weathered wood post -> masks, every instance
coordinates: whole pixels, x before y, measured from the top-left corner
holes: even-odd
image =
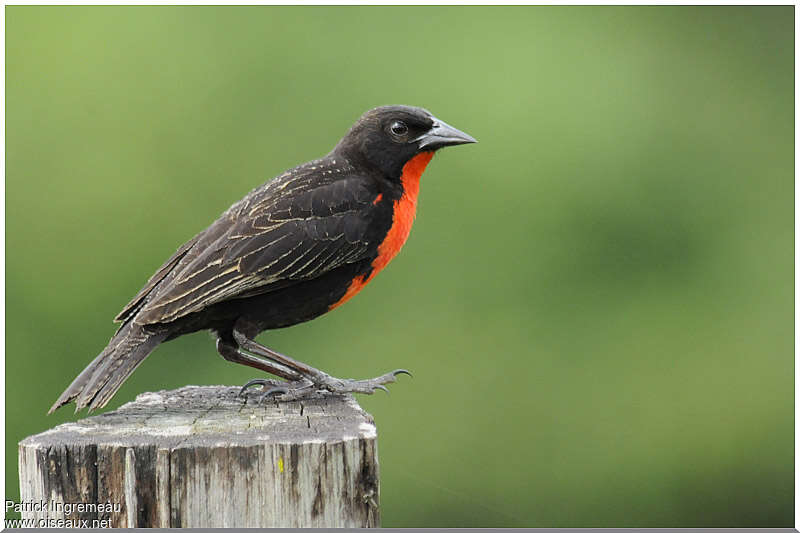
[[[56,520],[71,520],[73,525],[102,525],[138,527],[379,527],[379,484],[376,428],[373,420],[351,396],[326,395],[315,399],[283,403],[268,400],[258,406],[253,395],[247,403],[237,397],[238,387],[190,387],[141,395],[115,411],[62,425],[23,440],[19,446],[19,466],[22,502],[42,502],[22,512],[23,518],[50,519],[41,525],[59,526]]]

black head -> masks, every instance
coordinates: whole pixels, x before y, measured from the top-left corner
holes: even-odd
[[[400,178],[404,164],[418,154],[425,151],[434,151],[446,146],[478,142],[474,138],[448,125],[435,117],[425,109],[406,106],[382,106],[366,112],[354,125],[333,151],[351,160],[380,170],[386,175],[393,178]]]

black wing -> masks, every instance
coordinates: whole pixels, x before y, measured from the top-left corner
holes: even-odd
[[[116,322],[124,322],[136,313],[145,302],[146,298],[161,281],[170,274],[174,268],[186,255],[191,250],[195,249],[194,246],[202,234],[199,234],[179,248],[156,272],[148,281],[145,285],[115,318]]]
[[[178,251],[159,272],[174,264],[170,272],[162,276],[143,298],[135,322],[142,325],[169,322],[222,301],[272,291],[303,280],[315,278],[344,264],[360,261],[377,252],[366,238],[374,208],[372,202],[377,194],[369,190],[364,180],[357,178],[339,178],[334,171],[317,171],[310,175],[303,172],[305,165],[270,182],[233,206],[208,229]],[[121,317],[137,306],[135,299],[123,312]]]

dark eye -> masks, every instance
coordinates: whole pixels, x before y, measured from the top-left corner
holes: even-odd
[[[390,126],[390,130],[394,135],[401,136],[408,132],[408,126],[404,122],[400,121],[394,121]]]

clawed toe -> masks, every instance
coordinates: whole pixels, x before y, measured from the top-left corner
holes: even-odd
[[[265,389],[272,384],[268,380],[262,379],[252,379],[242,386],[238,394],[240,398],[249,388],[253,386],[258,385]]]
[[[263,391],[259,396],[258,403],[261,404],[264,400],[274,397],[281,401],[291,401],[311,396],[320,393],[347,394],[351,393],[372,394],[377,390],[384,390],[387,394],[390,392],[386,385],[397,381],[397,375],[404,374],[413,377],[410,371],[403,369],[397,369],[376,378],[363,380],[341,379],[334,378],[323,374],[324,378],[314,380],[306,379],[285,382],[263,379],[254,379],[247,382],[239,391],[239,397],[243,396],[248,389],[255,386],[260,386]]]
[[[266,400],[274,397],[282,401],[290,401],[300,399],[319,391],[309,380],[302,380],[287,382],[263,379],[253,379],[248,382],[240,389],[239,396],[244,395],[247,390],[252,387],[257,385],[262,387],[263,391],[258,397],[257,403],[260,405]]]
[[[396,369],[382,376],[375,378],[371,380],[366,380],[364,381],[380,384],[385,384],[392,383],[397,381],[397,376],[403,374],[407,375],[413,378],[412,374],[409,370],[403,369]]]
[[[287,387],[277,384],[275,381],[263,379],[254,379],[249,381],[241,387],[238,396],[241,397],[246,393],[248,389],[255,386],[259,386],[263,389],[263,393],[259,395],[258,403],[261,404],[264,400],[269,398],[269,397],[287,393],[290,391]]]
[[[262,394],[261,399],[265,399],[271,396],[282,394],[287,394],[290,390],[286,387],[280,386],[276,386],[267,390]]]
[[[331,392],[340,394],[351,393],[373,394],[377,390],[382,390],[389,393],[389,389],[385,385],[396,382],[399,374],[412,375],[407,369],[398,369],[381,376],[371,379],[362,380],[340,379],[331,378],[323,382],[318,384],[320,386]]]

